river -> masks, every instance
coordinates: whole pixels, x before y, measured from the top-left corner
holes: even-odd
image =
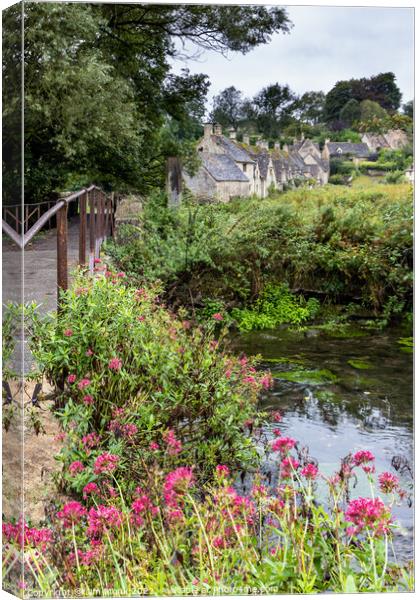
[[[406,332],[397,328],[389,328],[384,331],[370,331],[362,328],[352,329],[348,337],[343,336],[339,330],[327,332],[320,330],[292,331],[285,327],[268,331],[246,333],[235,336],[233,343],[235,350],[251,355],[261,354],[261,367],[272,371],[274,379],[274,387],[263,395],[260,407],[268,411],[280,411],[283,416],[281,427],[283,433],[308,446],[310,455],[318,460],[320,472],[331,475],[340,466],[340,459],[352,452],[363,449],[370,450],[376,457],[376,473],[387,471],[398,475],[410,497],[412,493],[413,451],[413,355]],[[413,555],[413,508],[405,499],[401,505],[393,508],[393,514],[403,530],[395,539],[396,552],[400,560],[411,559]],[[369,495],[368,482],[362,472],[352,492],[352,497]],[[268,438],[273,437],[274,424],[267,426],[265,433]],[[326,493],[321,484],[320,494]]]

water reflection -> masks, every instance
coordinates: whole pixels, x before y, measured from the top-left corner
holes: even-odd
[[[339,466],[341,458],[352,452],[363,449],[369,450],[375,455],[377,472],[389,471],[397,473],[394,457],[399,456],[409,467],[399,470],[398,474],[407,489],[413,486],[410,472],[413,462],[413,419],[412,356],[401,349],[397,341],[402,334],[399,330],[373,333],[349,339],[335,339],[324,334],[306,338],[301,334],[282,329],[268,332],[256,332],[239,336],[232,341],[236,349],[249,354],[262,354],[261,367],[270,369],[274,376],[274,387],[262,399],[262,408],[266,410],[280,410],[283,414],[282,431],[309,448],[309,453],[318,460],[320,470],[326,475],[332,474]],[[406,531],[406,535],[398,535],[395,548],[406,558],[413,558],[413,510],[406,503],[394,510],[395,517]],[[355,497],[370,494],[367,482],[362,476],[351,494]],[[268,438],[274,437],[272,425],[264,432]],[[267,469],[273,466],[268,459]]]

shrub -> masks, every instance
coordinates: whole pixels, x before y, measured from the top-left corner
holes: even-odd
[[[42,373],[57,389],[57,415],[67,435],[67,442],[60,458],[63,465],[63,481],[79,492],[95,473],[95,460],[104,452],[119,456],[117,469],[132,486],[149,465],[157,460],[163,465],[175,466],[185,462],[199,466],[203,477],[209,476],[220,461],[234,468],[245,468],[256,460],[256,451],[248,435],[245,423],[254,418],[258,392],[269,379],[262,373],[256,374],[251,363],[244,357],[239,360],[221,350],[223,331],[218,342],[214,338],[214,329],[222,327],[224,316],[217,313],[210,323],[198,328],[182,317],[178,318],[159,303],[156,289],[135,289],[126,283],[122,273],[114,274],[98,265],[99,272],[94,278],[78,275],[71,289],[63,294],[61,309],[57,316],[39,317],[34,322],[31,344],[32,351]],[[75,473],[68,467],[78,461],[84,467]],[[93,446],[82,440],[90,435],[95,441]]]
[[[281,324],[287,323],[289,324],[298,325],[315,316],[319,309],[319,302],[315,299],[311,299],[306,303],[303,298],[298,298],[292,295],[286,284],[281,285],[268,285],[254,305],[248,309],[233,309],[232,316],[237,322],[240,330],[245,331],[274,328]]]

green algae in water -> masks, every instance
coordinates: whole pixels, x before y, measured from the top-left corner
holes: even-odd
[[[398,343],[400,347],[399,349],[404,352],[411,353],[413,353],[414,347],[413,337],[404,337],[406,338],[401,338],[396,342]]]
[[[318,385],[336,383],[339,378],[333,373],[327,369],[320,370],[305,370],[283,371],[285,372],[278,371],[272,372],[273,377],[292,382],[311,385]]]
[[[289,358],[284,357],[274,358],[270,358],[262,357],[260,360],[261,363],[288,364],[290,364],[303,365],[307,363],[307,360],[297,356],[296,357],[292,356]]]
[[[363,360],[357,359],[351,359],[346,362],[355,369],[363,370],[367,370],[372,368],[372,365],[368,362]]]

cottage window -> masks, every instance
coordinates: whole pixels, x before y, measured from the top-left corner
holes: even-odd
[[[245,162],[243,165],[243,171],[246,172],[247,170],[247,165]]]

